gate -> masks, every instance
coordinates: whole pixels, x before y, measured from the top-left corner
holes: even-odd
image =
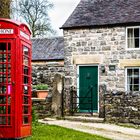
[[[71,115],[74,115],[74,113],[83,113],[81,112],[86,113],[82,110],[87,110],[87,113],[91,113],[89,114],[93,115],[93,93],[92,95],[93,91],[93,87],[94,86],[90,85],[86,94],[84,95],[86,96],[78,96],[77,94],[77,90],[81,90],[79,89],[74,88],[76,87],[71,87],[70,91],[71,101],[70,100],[71,106]]]

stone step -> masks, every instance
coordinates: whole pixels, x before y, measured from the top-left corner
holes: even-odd
[[[74,113],[73,116],[77,116],[90,117],[99,117],[99,113],[91,113],[93,114],[89,113]]]
[[[104,122],[104,118],[94,117],[90,117],[76,116],[65,116],[65,118],[64,116],[65,120],[76,121],[82,122],[86,122],[99,123],[103,123]]]

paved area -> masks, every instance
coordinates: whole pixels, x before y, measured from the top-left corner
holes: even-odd
[[[47,118],[46,117],[45,121],[43,120],[39,120],[39,122],[46,124],[52,125],[56,125],[77,130],[88,133],[93,134],[99,135],[104,137],[109,138],[113,140],[140,140],[140,129],[128,128],[119,126],[112,124],[96,123],[90,123],[69,121],[67,120],[58,120]]]

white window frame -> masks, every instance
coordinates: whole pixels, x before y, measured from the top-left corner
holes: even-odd
[[[139,69],[139,90],[140,92],[140,67],[126,67],[125,70],[125,88],[126,92],[132,92],[128,90],[128,81],[127,76],[128,78],[127,74],[127,70],[130,69]],[[139,91],[131,91],[133,92],[137,92]]]
[[[139,48],[128,48],[128,29],[130,29],[139,28],[139,38],[140,38],[140,26],[129,26],[131,27],[126,27],[126,50],[140,50],[140,39],[139,40]]]

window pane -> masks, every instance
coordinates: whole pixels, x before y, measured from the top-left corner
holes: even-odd
[[[128,76],[132,76],[132,69],[127,69],[127,74]]]
[[[28,94],[28,86],[24,86],[24,94]]]
[[[0,85],[0,94],[6,94],[6,86],[4,85]]]
[[[140,83],[139,78],[140,80],[139,73],[139,68],[134,68],[130,69],[131,68],[127,69],[127,90],[130,91],[139,91],[139,85]]]
[[[0,96],[0,104],[6,104],[6,97],[4,96]]]
[[[26,57],[24,57],[24,61],[23,64],[28,66],[29,62],[28,58]]]
[[[28,106],[24,106],[23,113],[24,114],[28,114],[29,112],[29,107]]]
[[[127,81],[128,83],[126,84],[132,84],[132,77],[127,77]]]
[[[29,54],[29,50],[25,45],[23,51],[24,53],[23,54],[28,56]]]
[[[129,85],[130,91],[133,91],[133,86],[131,85]]]
[[[0,125],[6,125],[6,117],[4,116],[0,116]]]
[[[138,78],[134,78],[134,84],[139,84],[139,76]]]
[[[11,106],[8,106],[8,114],[11,114]]]
[[[134,37],[139,37],[139,28],[135,28],[134,31]]]
[[[134,75],[135,77],[139,77],[139,69],[134,69]]]
[[[11,43],[8,43],[8,52],[12,51],[11,50]]]
[[[28,124],[29,122],[29,117],[27,116],[23,116],[23,124]]]
[[[134,48],[134,39],[133,38],[129,38],[128,41],[128,48]]]
[[[8,117],[8,125],[11,125],[11,117]]]
[[[133,90],[134,91],[139,91],[139,85],[134,85]]]
[[[128,30],[128,38],[133,38],[134,37],[133,32],[133,28],[129,29]]]
[[[26,76],[24,76],[24,84],[28,84],[29,80],[30,79]]]
[[[26,66],[24,66],[24,74],[27,75],[28,75],[28,67]]]
[[[6,114],[6,106],[0,106],[0,114]]]
[[[24,96],[23,99],[23,104],[28,104],[28,96]]]
[[[135,38],[135,46],[134,44],[135,48],[139,48],[139,38]]]
[[[0,62],[6,62],[6,54],[0,54]]]
[[[0,52],[6,52],[6,43],[0,43]]]
[[[128,48],[140,48],[140,44],[139,41],[140,43],[139,39],[140,35],[139,30],[139,28],[130,28],[132,29],[127,29],[127,33],[128,35],[127,36]]]

